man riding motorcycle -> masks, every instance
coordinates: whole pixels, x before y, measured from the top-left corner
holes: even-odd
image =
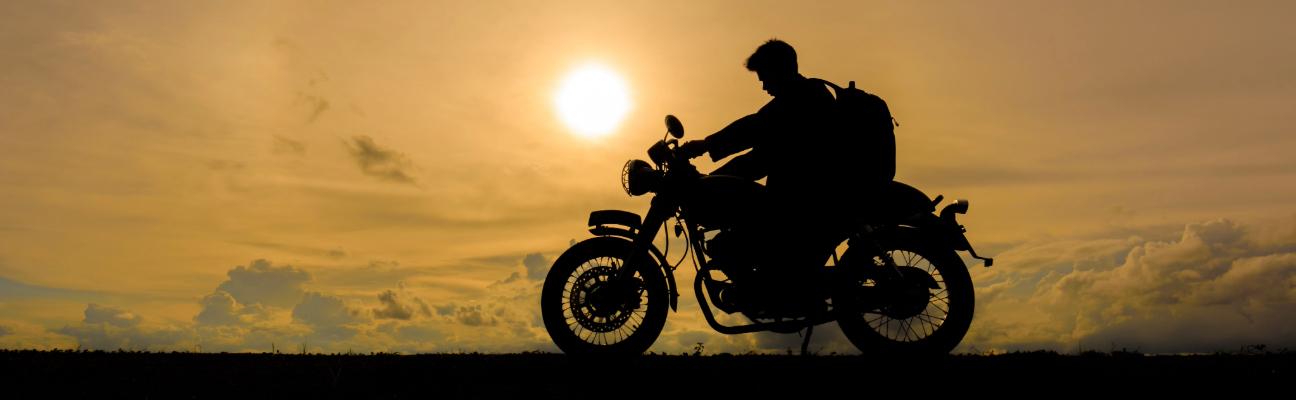
[[[757,112],[740,119],[704,139],[686,142],[679,149],[680,154],[693,158],[709,153],[714,162],[750,149],[714,171],[711,175],[729,175],[755,180],[767,177],[765,199],[732,199],[736,202],[755,202],[760,215],[774,215],[778,211],[793,218],[753,221],[743,229],[748,239],[762,251],[752,253],[756,258],[738,261],[757,266],[762,278],[744,290],[736,288],[734,296],[747,297],[768,307],[794,307],[812,299],[802,298],[810,282],[802,268],[822,264],[845,237],[843,223],[862,216],[859,211],[868,209],[866,192],[875,184],[888,182],[894,177],[894,147],[889,160],[861,160],[860,141],[840,126],[840,122],[834,115],[834,96],[822,81],[809,79],[799,74],[795,50],[785,42],[773,38],[760,46],[747,60],[745,66],[763,82],[763,89],[774,98]]]

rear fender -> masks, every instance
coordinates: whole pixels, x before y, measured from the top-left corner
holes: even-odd
[[[968,200],[957,200],[943,208],[939,217],[929,213],[918,213],[905,220],[900,224],[916,228],[932,242],[946,248],[958,251],[968,251],[973,258],[980,259],[985,262],[984,266],[989,267],[993,265],[993,259],[978,256],[965,235],[966,229],[956,221],[956,214],[965,214],[968,208]]]
[[[603,210],[592,212],[589,219],[590,233],[600,237],[619,237],[633,242],[640,226],[641,217],[634,213],[618,210]],[[672,310],[677,312],[677,301],[679,294],[673,272],[662,253],[653,245],[649,245],[648,249],[661,267],[663,274],[666,278],[670,294],[669,303]]]

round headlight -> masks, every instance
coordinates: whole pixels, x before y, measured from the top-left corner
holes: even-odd
[[[662,176],[662,172],[655,169],[652,165],[645,161],[636,159],[628,161],[623,168],[621,179],[623,188],[629,196],[637,196],[645,194],[653,190]]]

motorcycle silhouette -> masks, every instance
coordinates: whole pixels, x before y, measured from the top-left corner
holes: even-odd
[[[977,256],[955,218],[969,209],[967,200],[956,200],[935,214],[943,195],[933,200],[917,189],[894,181],[873,192],[871,217],[843,216],[845,252],[831,255],[832,265],[799,266],[815,284],[809,301],[775,305],[751,295],[732,295],[760,277],[760,267],[751,255],[761,252],[744,240],[740,223],[755,217],[739,199],[761,196],[765,186],[745,178],[700,174],[687,157],[675,155],[684,128],[676,117],[666,116],[668,135],[647,150],[651,162],[630,159],[622,170],[622,186],[630,196],[655,193],[645,218],[623,210],[592,211],[588,224],[595,237],[574,244],[556,260],[545,278],[540,301],[543,321],[551,338],[564,353],[583,355],[629,355],[645,353],[663,331],[668,308],[676,311],[679,293],[674,276],[675,268],[652,242],[672,218],[676,238],[683,234],[688,245],[680,263],[692,253],[697,272],[693,287],[701,312],[712,329],[728,335],[763,331],[794,333],[807,328],[807,340],[812,327],[835,320],[851,343],[863,352],[881,354],[947,354],[962,340],[972,321],[975,299],[970,274],[956,251],[967,251],[990,267],[994,260]],[[742,313],[750,323],[729,327],[718,322],[712,308],[728,313]]]

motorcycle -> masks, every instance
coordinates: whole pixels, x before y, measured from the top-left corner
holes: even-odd
[[[878,199],[869,218],[843,217],[845,252],[824,256],[824,265],[805,266],[805,273],[813,283],[809,301],[778,305],[756,300],[762,296],[735,296],[739,288],[753,287],[761,269],[739,256],[757,254],[761,249],[743,245],[741,222],[751,218],[750,211],[734,206],[732,200],[759,195],[765,187],[748,179],[700,173],[685,156],[675,154],[684,129],[677,117],[666,116],[667,135],[648,149],[650,161],[631,160],[622,168],[622,187],[631,197],[655,193],[645,217],[623,210],[592,211],[587,224],[595,237],[576,243],[556,259],[545,279],[540,300],[543,321],[552,340],[564,353],[582,355],[631,355],[645,353],[663,331],[668,309],[677,310],[679,291],[673,273],[691,252],[697,273],[692,286],[702,313],[710,327],[725,335],[765,331],[790,334],[806,329],[806,344],[814,326],[836,321],[849,341],[862,352],[878,354],[943,354],[953,350],[965,335],[973,318],[975,295],[968,269],[955,251],[966,251],[989,267],[994,260],[976,255],[955,215],[967,213],[968,201],[957,200],[935,213],[944,196],[932,200],[916,188],[894,181],[870,193]],[[688,247],[674,266],[652,242],[673,218],[675,237],[683,235]],[[714,310],[744,315],[751,323],[731,326],[718,323]]]

